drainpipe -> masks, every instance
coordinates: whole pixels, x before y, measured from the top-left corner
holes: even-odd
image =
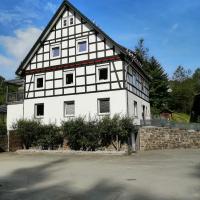
[[[8,143],[7,148],[8,148],[8,152],[10,152],[10,134],[8,130],[7,133],[7,137],[8,141],[7,139]]]

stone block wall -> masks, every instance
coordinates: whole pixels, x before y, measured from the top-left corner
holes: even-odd
[[[138,136],[139,144],[139,148],[141,151],[154,150],[166,149],[185,148],[200,148],[200,131],[187,130],[183,130],[174,128],[158,127],[143,127],[139,129]]]

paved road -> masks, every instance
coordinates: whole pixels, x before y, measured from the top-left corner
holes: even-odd
[[[0,200],[66,200],[70,199],[85,200],[116,200],[120,199],[147,200],[200,200],[200,150],[171,150],[169,151],[155,151],[139,153],[132,156],[111,156],[89,155],[91,156],[81,155],[49,154],[31,154],[27,155],[7,153],[0,154]]]

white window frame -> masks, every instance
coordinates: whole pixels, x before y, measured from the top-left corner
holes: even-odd
[[[35,75],[35,90],[43,90],[45,87],[45,75],[43,74],[37,74],[39,75]],[[39,88],[37,86],[37,79],[40,79],[38,78],[43,78],[43,87]]]
[[[79,54],[83,54],[88,52],[88,44],[89,46],[88,42],[88,38],[80,38],[82,39],[77,39],[76,42],[76,53]],[[79,52],[79,44],[78,46],[79,42],[84,42],[85,40],[86,44],[86,50],[81,52]]]
[[[76,82],[75,77],[75,70],[71,69],[70,70],[64,71],[64,86],[67,87],[74,86],[75,84],[75,80]],[[66,84],[66,75],[68,74],[73,74],[73,83],[71,84]]]
[[[110,104],[111,106],[110,102],[110,98],[109,97],[107,98],[101,98],[97,99],[98,115],[101,116],[103,116],[110,115],[111,109]],[[102,100],[109,100],[109,112],[105,113],[100,113],[100,101]]]
[[[99,65],[96,67],[97,72],[96,73],[96,79],[98,83],[105,82],[111,81],[110,80],[110,69],[109,71],[110,67],[108,63],[105,64]],[[107,73],[108,77],[106,80],[100,80],[99,78],[99,74],[100,76],[99,71],[101,69],[105,69],[103,68],[107,68],[108,74]]]
[[[50,58],[53,59],[60,58],[61,56],[61,44],[52,44],[50,47]],[[57,56],[53,56],[53,48],[57,48],[55,47],[59,47],[59,55]]]
[[[44,118],[44,111],[46,110],[43,110],[43,115],[39,116],[37,114],[37,106],[39,105],[43,105],[43,109],[46,109],[44,107],[44,103],[37,103],[35,104],[34,105],[34,116],[36,119],[40,119]]]
[[[64,117],[75,117],[75,109],[76,111],[75,106],[75,101],[73,100],[68,100],[70,101],[65,101],[64,104]],[[68,102],[74,102],[74,114],[66,114],[66,107]]]

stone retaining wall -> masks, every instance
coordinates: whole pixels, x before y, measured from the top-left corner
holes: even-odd
[[[186,130],[177,129],[173,128],[159,127],[143,127],[139,129],[138,135],[139,145],[139,149],[142,151],[153,150],[164,149],[185,148],[200,148],[200,131]]]

